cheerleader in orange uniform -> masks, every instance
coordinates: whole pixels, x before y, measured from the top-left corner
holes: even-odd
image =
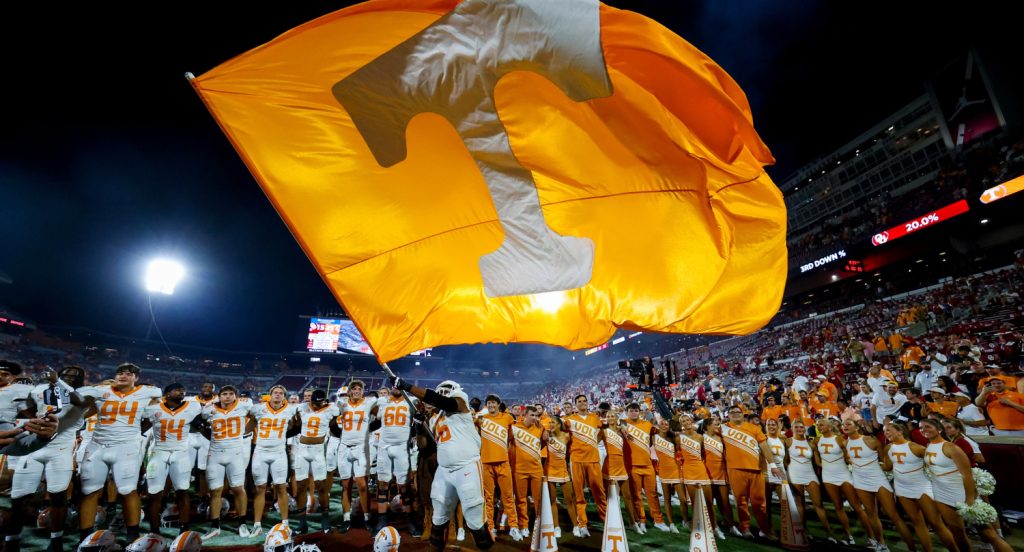
[[[623,485],[629,480],[624,461],[624,438],[617,413],[613,410],[606,415],[606,427],[602,432],[602,438],[605,444],[606,453],[603,465],[603,476],[606,487],[606,497],[612,485],[617,485],[621,496],[630,517],[630,524],[634,526],[638,519],[635,512],[629,484]]]
[[[672,432],[668,421],[663,419],[659,422],[658,433],[653,436],[654,449],[657,457],[657,473],[662,482],[662,491],[664,502],[663,511],[667,524],[668,532],[679,533],[678,528],[674,525],[671,513],[672,509],[671,498],[674,493],[680,501],[682,510],[685,518],[685,495],[683,494],[682,481],[679,465],[676,459],[676,434]]]
[[[716,518],[713,508],[713,497],[710,476],[703,457],[703,435],[697,432],[692,415],[684,412],[681,416],[682,430],[678,436],[679,449],[683,458],[682,469],[683,482],[691,504],[696,505],[698,500],[703,499],[713,527],[717,536],[724,539],[724,534],[717,525]]]
[[[551,502],[554,530],[557,539],[561,537],[561,531],[558,520],[557,487],[561,488],[568,513],[574,527],[576,526],[575,511],[575,500],[567,465],[568,441],[569,437],[563,421],[560,417],[552,417],[550,424],[551,428],[549,438],[547,442],[548,458],[546,465],[546,473],[549,486],[549,498]]]
[[[704,461],[711,481],[712,493],[717,504],[719,514],[725,522],[727,527],[735,534],[739,534],[733,515],[732,507],[729,501],[729,490],[726,477],[726,467],[724,459],[724,445],[721,434],[722,426],[720,419],[713,417],[704,420],[702,425]]]

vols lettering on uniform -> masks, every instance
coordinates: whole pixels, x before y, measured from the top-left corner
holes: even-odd
[[[541,441],[538,435],[536,436],[526,429],[518,426],[513,426],[512,430],[515,441],[519,450],[527,454],[538,462],[540,462],[541,456]]]
[[[495,445],[507,450],[508,436],[508,430],[503,426],[485,417],[480,419],[480,425],[482,437],[486,439]]]

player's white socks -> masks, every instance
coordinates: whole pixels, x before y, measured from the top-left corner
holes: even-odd
[[[343,516],[343,520],[346,522],[350,522],[351,520],[351,512],[344,512]]]

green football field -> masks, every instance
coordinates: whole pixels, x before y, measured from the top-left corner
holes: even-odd
[[[630,550],[686,550],[689,543],[689,531],[681,529],[679,534],[664,533],[652,527],[649,518],[647,534],[639,535],[630,528],[626,534]],[[371,550],[372,537],[364,528],[354,528],[344,535],[335,532],[325,535],[318,532],[297,539],[302,542],[316,543],[325,552],[332,550]],[[587,551],[600,550],[602,525],[598,519],[596,511],[592,505],[588,511],[592,536],[588,538],[573,538],[568,516],[564,508],[560,508],[560,522],[563,532],[558,544],[560,550]],[[206,543],[203,550],[242,550],[255,552],[262,549],[263,537],[244,539],[237,535],[237,522],[225,521],[220,536]],[[813,514],[807,528],[812,537],[812,550],[866,550],[866,540],[863,531],[854,528],[854,536],[860,546],[850,547],[823,541],[824,532]],[[776,551],[782,549],[778,544],[760,540],[751,541],[728,535],[726,539],[717,541],[718,550],[725,552]],[[22,551],[46,551],[48,532],[34,528],[34,518],[23,534]],[[411,538],[406,531],[406,519],[404,515],[393,515],[393,525],[402,532],[402,550],[418,551],[430,549],[425,540]],[[498,542],[491,550],[498,552],[529,550],[529,545],[526,541],[514,543],[506,533],[499,533]],[[894,551],[908,550],[890,525],[883,519],[889,548]],[[455,531],[450,531],[448,549],[476,550],[471,536],[467,534],[464,541],[457,541]],[[1016,550],[1024,550],[1024,532],[1018,529],[1006,539]],[[65,550],[73,550],[77,542],[77,531],[68,530],[64,542]],[[340,512],[340,487],[336,486],[332,495],[331,512]],[[263,525],[265,530],[278,521],[280,516],[272,512],[265,516]],[[193,523],[193,530],[204,532],[210,528],[208,524],[196,517],[197,523]],[[779,505],[776,501],[773,505],[773,526],[779,528]],[[320,514],[311,514],[309,518],[311,529],[319,528]],[[341,514],[334,514],[331,521],[336,527],[341,521]],[[174,532],[165,529],[164,534],[169,545]],[[839,525],[830,508],[830,521],[836,529]],[[0,507],[9,508],[9,500],[0,498]],[[673,514],[678,526],[679,507],[675,505]],[[935,550],[943,550],[942,545],[933,537]],[[143,521],[143,532],[148,531],[148,523]],[[628,515],[623,511],[623,518],[628,525]],[[122,540],[124,533],[122,528],[118,534]],[[814,510],[808,505],[809,513]]]

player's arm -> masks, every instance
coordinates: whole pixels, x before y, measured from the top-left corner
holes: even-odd
[[[342,433],[342,429],[337,423],[337,415],[331,418],[329,425],[329,430],[330,434],[336,438],[340,438]]]
[[[300,434],[302,429],[302,423],[301,416],[297,409],[295,413],[289,422],[288,431],[287,429],[286,436],[288,438],[296,436]]]
[[[462,399],[449,397],[445,397],[432,390],[416,386],[400,378],[396,377],[392,380],[392,385],[411,394],[421,400],[435,407],[446,412],[469,413],[469,408]]]

